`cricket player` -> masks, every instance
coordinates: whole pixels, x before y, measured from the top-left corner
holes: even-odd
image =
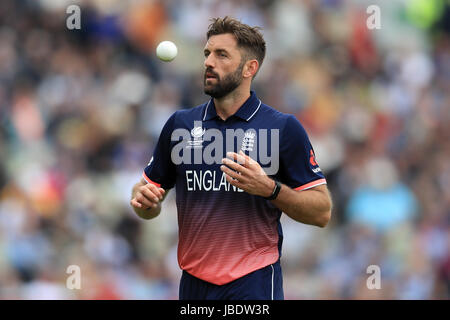
[[[162,202],[171,188],[175,187],[179,229],[178,262],[183,271],[180,283],[179,298],[201,300],[284,299],[280,261],[283,237],[280,219],[282,211],[297,222],[325,228],[330,219],[332,205],[325,178],[317,162],[306,131],[293,115],[282,113],[262,102],[251,88],[251,84],[265,57],[266,45],[259,28],[249,26],[229,17],[213,19],[206,34],[207,41],[204,50],[204,92],[212,98],[200,106],[175,112],[164,125],[150,162],[144,170],[142,179],[133,187],[131,204],[138,216],[144,219],[152,219],[159,215]]]

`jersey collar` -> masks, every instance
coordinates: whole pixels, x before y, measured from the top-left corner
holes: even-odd
[[[232,115],[241,119],[248,122],[252,119],[259,109],[261,105],[261,101],[257,97],[254,91],[251,91],[250,97],[246,100],[242,106],[238,109],[236,113]],[[206,104],[202,121],[206,121],[214,118],[218,116],[216,112],[214,103],[214,99],[212,99]]]

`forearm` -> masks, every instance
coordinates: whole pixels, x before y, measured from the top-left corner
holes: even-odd
[[[147,220],[152,219],[156,217],[160,214],[161,210],[161,202],[159,202],[157,206],[152,208],[141,208],[133,207],[134,210],[137,215],[142,218]],[[137,197],[136,196],[136,194],[138,190],[139,186],[143,185],[142,182],[137,182],[132,189],[132,194],[131,198]]]
[[[285,185],[282,185],[280,192],[275,200],[272,200],[272,203],[294,220],[303,223],[321,227],[325,227],[331,216],[331,198],[325,185],[320,186],[308,190],[298,191],[292,189]]]

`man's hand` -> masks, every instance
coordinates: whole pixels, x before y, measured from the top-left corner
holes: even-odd
[[[131,199],[130,203],[133,207],[147,209],[156,207],[160,201],[162,201],[164,196],[165,190],[157,187],[152,184],[148,183],[137,187],[136,192],[132,195],[135,196]]]
[[[156,217],[160,212],[161,207],[160,204],[164,199],[166,194],[165,190],[154,185],[146,182],[145,180],[142,180],[133,187],[132,194],[132,198],[130,201],[130,203],[136,213],[141,217],[145,219],[150,219]]]
[[[220,168],[226,175],[226,180],[231,184],[241,189],[250,194],[266,197],[270,196],[275,186],[275,182],[270,178],[266,174],[258,162],[249,157],[241,150],[239,154],[232,152],[227,152],[227,156],[232,159],[225,158],[221,160],[223,164]]]

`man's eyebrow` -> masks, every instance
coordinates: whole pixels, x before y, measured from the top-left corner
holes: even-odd
[[[218,52],[222,52],[227,53],[229,52],[225,49],[219,48],[214,51]]]
[[[212,51],[220,53],[223,52],[229,54],[229,53],[226,49],[222,48],[217,48]],[[212,52],[209,49],[205,48],[204,51],[204,53],[208,52]]]

